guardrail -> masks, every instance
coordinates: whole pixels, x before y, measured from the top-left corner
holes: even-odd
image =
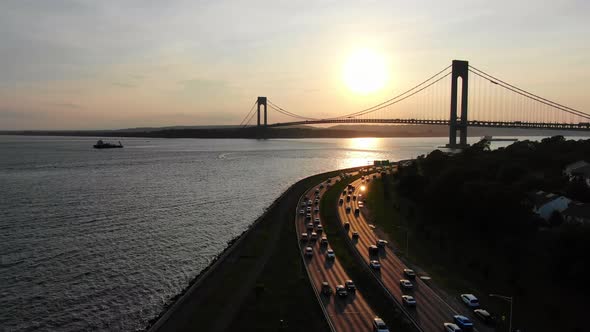
[[[296,230],[295,234],[299,249],[299,252],[309,280],[312,286],[315,295],[327,321],[330,328],[331,332],[337,332],[333,324],[325,306],[320,297],[317,287],[313,281],[307,265],[305,259],[301,246],[301,243],[297,226],[298,211],[301,200],[309,190],[307,190],[300,196],[297,202],[297,206],[295,208],[295,216]]]

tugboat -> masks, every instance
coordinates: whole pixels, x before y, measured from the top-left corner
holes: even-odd
[[[123,148],[123,146],[120,141],[116,144],[106,142],[106,143],[102,140],[98,140],[97,142],[93,147],[97,149],[114,148]]]

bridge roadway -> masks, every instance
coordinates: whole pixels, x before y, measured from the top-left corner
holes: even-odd
[[[408,267],[396,256],[391,248],[386,244],[385,248],[379,249],[379,255],[378,259],[381,265],[381,271],[374,274],[395,298],[401,303],[402,294],[412,295],[416,300],[417,304],[415,308],[408,308],[408,312],[425,332],[442,331],[444,322],[453,322],[453,315],[460,314],[470,317],[475,326],[475,331],[484,332],[491,332],[491,329],[480,324],[468,308],[458,301],[451,303],[444,300],[436,293],[422,280],[417,277],[410,281],[415,285],[413,290],[401,290],[399,283],[399,279],[407,279],[403,273],[403,269]],[[346,195],[339,196],[344,199],[344,203],[338,206],[338,213],[341,223],[350,222],[349,237],[362,257],[365,264],[369,264],[368,246],[376,244],[377,236],[361,212],[357,217],[354,213],[355,209],[359,207],[359,198],[353,200],[352,195],[362,195],[361,200],[370,188],[370,182],[366,183],[359,179],[351,183],[355,188],[352,194],[350,202],[346,202]],[[351,235],[354,230],[359,233],[359,240],[353,240]],[[346,206],[351,206],[351,213],[346,213]],[[365,185],[366,191],[361,191],[361,185]],[[374,181],[371,174],[371,181]]]
[[[332,261],[326,260],[326,251],[329,247],[329,237],[328,240],[328,246],[320,246],[319,239],[323,235],[323,232],[318,235],[318,240],[300,241],[300,247],[311,282],[315,285],[315,289],[325,308],[332,324],[336,332],[372,331],[372,320],[376,315],[367,302],[359,290],[351,293],[345,298],[341,298],[334,294],[327,296],[321,294],[321,285],[323,281],[327,281],[333,289],[340,284],[344,284],[345,280],[351,279],[342,266],[338,258],[338,253],[336,252],[336,258]],[[307,232],[306,225],[305,215],[298,214],[300,209],[306,209],[301,205],[305,200],[303,196],[298,203],[296,222],[297,235],[300,239],[302,232]],[[302,250],[307,246],[313,247],[313,257],[309,258],[304,256]],[[320,187],[315,186],[303,195],[314,201],[315,199],[315,189]],[[312,223],[314,218],[320,218],[320,213],[313,213],[313,208],[320,205],[312,204]],[[327,189],[320,189],[320,198],[325,193]],[[314,232],[316,228],[314,224]]]
[[[364,119],[347,118],[343,119],[322,119],[268,124],[268,127],[282,127],[302,125],[329,124],[329,123],[342,124],[404,124],[425,124],[450,126],[450,120],[436,120],[414,119]],[[562,130],[585,131],[590,131],[590,122],[570,123],[550,123],[536,122],[514,121],[491,121],[469,120],[466,125],[469,127],[485,127],[508,128],[531,129],[545,129]]]

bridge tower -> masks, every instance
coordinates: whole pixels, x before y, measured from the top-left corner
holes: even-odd
[[[257,100],[257,127],[261,127],[261,117],[260,115],[261,105],[264,106],[264,121],[263,126],[266,127],[267,125],[267,97],[261,97],[259,96]]]
[[[468,78],[469,66],[468,61],[457,60],[453,60],[452,65],[451,100],[450,111],[450,124],[449,143],[446,147],[453,148],[463,148],[468,146],[467,141],[467,128],[468,106]],[[457,131],[459,131],[459,144],[457,144]],[[461,86],[458,88],[458,79],[461,78]],[[459,105],[460,114],[458,114],[458,107]]]

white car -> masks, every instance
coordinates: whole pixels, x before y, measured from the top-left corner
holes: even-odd
[[[322,232],[323,230],[323,226],[320,224],[319,223],[316,227],[316,231],[318,232]]]
[[[312,210],[310,206],[309,205],[306,209],[307,212],[311,212],[311,210]]]
[[[448,322],[443,324],[444,330],[446,332],[460,332],[462,331],[457,325],[453,323],[448,323]]]
[[[373,331],[378,332],[389,332],[389,330],[387,326],[381,318],[377,317],[375,317],[373,321]]]
[[[332,249],[328,249],[326,253],[326,258],[331,260],[334,259],[335,259],[335,254],[333,250]]]
[[[302,208],[299,212],[300,215],[304,215],[305,214],[305,210],[303,209]]]
[[[472,294],[461,294],[460,297],[461,299],[468,307],[473,308],[478,308],[479,306],[479,302],[477,298]]]
[[[405,279],[400,279],[399,284],[400,282],[400,287],[406,289],[412,289],[413,287],[413,285],[409,280]]]
[[[304,233],[301,234],[301,240],[304,241],[308,240],[308,234],[304,232]]]
[[[322,236],[320,240],[320,245],[327,245],[328,243],[327,237],[326,236]]]
[[[414,297],[409,295],[402,295],[402,301],[404,305],[409,306],[416,306],[416,301]]]
[[[316,232],[312,232],[311,234],[311,238],[312,242],[313,240],[317,240],[317,234]]]
[[[305,248],[305,255],[308,257],[312,257],[313,255],[313,248],[309,246]]]

